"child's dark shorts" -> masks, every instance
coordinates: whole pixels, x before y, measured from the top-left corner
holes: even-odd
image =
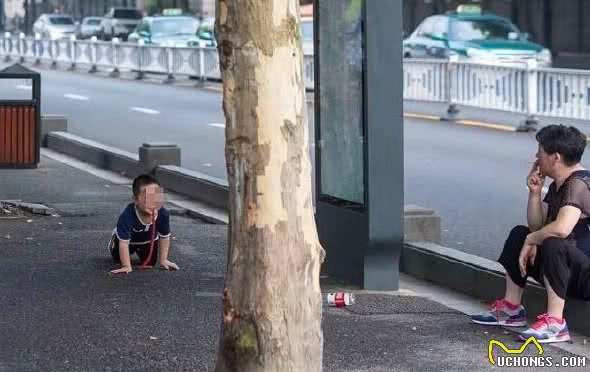
[[[145,260],[149,254],[150,247],[150,243],[142,244],[135,244],[129,243],[129,252],[131,257],[135,252],[139,257],[141,263]],[[113,259],[116,263],[120,263],[119,250],[119,240],[116,235],[113,234],[109,241],[108,248],[111,255]],[[154,246],[152,254],[151,260],[147,265],[155,266],[157,261],[158,251],[158,246],[159,240],[156,239],[154,242]]]

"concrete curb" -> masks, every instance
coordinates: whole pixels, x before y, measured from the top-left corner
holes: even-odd
[[[138,155],[108,146],[64,132],[51,132],[47,134],[47,147],[58,152],[71,156],[80,160],[97,166],[101,168],[123,173],[128,176],[134,177],[147,171],[141,167]]]
[[[47,134],[51,132],[68,132],[68,125],[67,118],[62,115],[41,115],[41,134],[41,147],[47,147]]]
[[[142,163],[138,155],[115,148],[65,132],[51,132],[46,135],[48,149],[52,150],[72,157],[100,168],[117,172],[132,178],[142,173],[151,172],[159,179],[164,188],[189,197],[211,207],[214,210],[219,210],[227,211],[228,190],[226,181],[200,173],[188,170],[177,166],[157,165],[151,168]],[[208,218],[204,213],[194,213],[200,218]],[[211,220],[219,223],[221,219],[212,216]]]
[[[407,242],[401,256],[400,270],[407,274],[468,295],[477,298],[488,301],[503,297],[505,286],[505,271],[499,263],[480,257],[430,243],[424,242]],[[565,315],[569,328],[582,334],[590,336],[590,324],[587,320],[590,309],[590,302],[574,300],[568,300],[565,309]],[[530,278],[523,297],[523,304],[526,308],[530,319],[533,320],[535,316],[546,311],[546,290]]]
[[[175,166],[159,166],[155,168],[155,175],[161,183],[163,187],[187,196],[216,208],[222,209],[227,211],[228,207],[228,188],[225,180],[219,179],[197,172],[192,171]]]

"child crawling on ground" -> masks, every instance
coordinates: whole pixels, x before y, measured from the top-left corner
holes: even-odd
[[[122,268],[111,270],[111,274],[128,273],[132,272],[131,255],[135,253],[140,257],[140,263],[153,267],[158,263],[165,270],[178,270],[178,266],[168,259],[170,247],[170,228],[169,213],[163,206],[163,192],[157,179],[151,175],[145,174],[135,178],[133,182],[133,202],[127,205],[119,217],[117,225],[109,242],[109,251],[116,263],[120,263]],[[153,251],[150,259],[150,247],[153,235],[154,241]]]

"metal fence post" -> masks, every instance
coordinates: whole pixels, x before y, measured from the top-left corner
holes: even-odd
[[[90,70],[89,69],[89,73],[95,73],[98,71],[97,68],[97,38],[96,36],[92,36],[90,40],[91,40],[91,60],[92,66]]]
[[[447,68],[447,74],[446,85],[447,99],[448,105],[446,117],[441,118],[447,121],[455,121],[460,111],[456,102],[457,93],[456,91],[457,81],[455,80],[457,68],[459,60],[458,55],[451,55],[448,57]]]
[[[537,131],[538,129],[539,121],[536,115],[537,111],[538,81],[538,65],[537,61],[533,59],[528,59],[526,67],[526,94],[525,98],[526,110],[526,118],[516,130],[520,132],[524,132]]]
[[[18,46],[19,60],[21,64],[25,62],[24,52],[25,34],[21,32],[19,35],[18,44]]]
[[[75,35],[71,35],[69,40],[70,56],[70,66],[67,70],[72,71],[76,69],[76,37]]]
[[[199,57],[199,85],[204,87],[206,79],[205,72],[205,47],[202,42],[198,49]]]
[[[41,35],[40,33],[35,33],[33,46],[34,46],[35,65],[39,65],[41,62],[41,55],[42,57],[41,48],[42,48]]]
[[[136,76],[136,80],[140,80],[144,78],[143,65],[144,56],[145,52],[145,42],[143,39],[139,39],[141,40],[138,40],[138,71]]]
[[[119,65],[120,63],[120,44],[119,46],[120,41],[119,38],[115,37],[112,39],[113,57],[113,69],[110,73],[109,76],[114,78],[118,78],[120,75]]]
[[[51,68],[57,68],[57,59],[60,51],[59,50],[59,40],[50,40],[49,42],[52,47],[51,50],[52,50],[51,59]]]
[[[166,83],[170,83],[174,82],[173,69],[173,51],[172,47],[174,47],[170,41],[166,47],[167,67],[167,71],[168,77],[167,75]]]
[[[4,34],[4,38],[3,43],[5,56],[4,61],[8,63],[11,59],[10,55],[12,51],[12,41],[10,32],[5,32]]]

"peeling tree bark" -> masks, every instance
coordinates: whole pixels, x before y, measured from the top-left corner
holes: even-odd
[[[299,0],[217,0],[216,23],[224,94],[223,105],[226,121],[226,158],[229,186],[230,218],[228,259],[224,295],[224,310],[217,371],[286,371],[307,372],[320,371],[322,367],[321,294],[319,283],[319,274],[323,251],[318,240],[312,205],[311,168],[307,147],[308,135],[302,72],[303,57],[299,29]]]

